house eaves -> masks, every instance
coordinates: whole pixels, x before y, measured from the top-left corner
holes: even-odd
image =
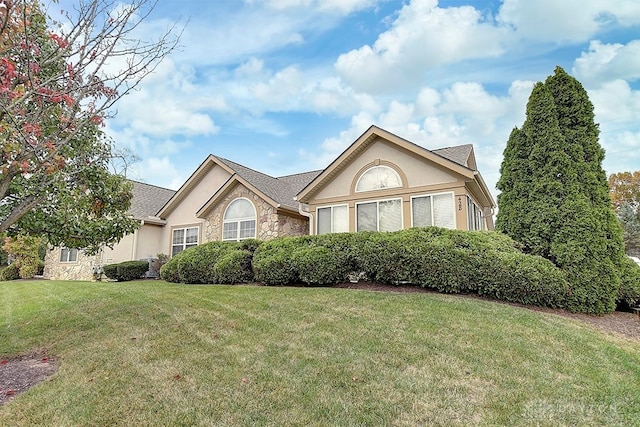
[[[229,174],[233,175],[234,171],[230,169],[225,165],[217,161],[217,156],[209,155],[191,175],[183,185],[178,190],[172,198],[158,211],[157,216],[162,218],[166,218],[187,196],[198,184],[208,172],[216,166],[219,166],[226,170]]]
[[[366,131],[313,180],[297,194],[296,199],[302,203],[306,203],[312,198],[314,194],[330,182],[347,165],[373,142],[378,138],[388,141],[406,150],[442,166],[465,177],[466,179],[473,178],[475,172],[465,164],[474,150],[470,144],[464,146],[441,149],[440,154],[436,150],[432,151],[411,142],[376,126],[373,125]]]

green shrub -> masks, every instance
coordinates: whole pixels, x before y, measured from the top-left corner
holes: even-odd
[[[121,263],[106,265],[103,268],[104,273],[109,279],[120,281],[128,281],[143,278],[145,274],[149,269],[149,265],[147,261],[126,261]]]
[[[163,280],[178,283],[200,283],[207,284],[224,283],[233,284],[253,281],[252,262],[253,252],[262,244],[253,238],[239,242],[228,242],[216,241],[207,243],[182,251],[161,267],[160,275]]]
[[[256,280],[267,285],[285,285],[299,282],[297,271],[292,261],[292,254],[296,247],[300,244],[301,238],[291,237],[283,237],[262,243],[255,252],[253,258],[253,268]]]
[[[492,273],[494,279],[478,290],[478,294],[490,296],[495,299],[528,305],[543,306],[558,308],[564,307],[569,293],[569,285],[564,272],[548,260],[542,257],[517,253],[496,253],[500,265]]]
[[[37,270],[36,274],[40,276],[42,276],[44,273],[45,264],[44,261],[40,260],[38,260]]]
[[[305,284],[314,286],[323,285],[329,285],[344,282],[348,280],[348,275],[352,271],[349,265],[342,262],[342,253],[338,250],[329,248],[325,246],[302,246],[295,249],[292,254],[291,261],[293,266],[301,282]]]
[[[215,265],[215,271],[218,279],[218,283],[230,284],[245,283],[253,282],[253,273],[251,263],[252,263],[253,253],[249,250],[243,249],[245,250],[238,249],[226,253],[219,257]]]
[[[0,280],[5,281],[15,280],[20,279],[19,268],[15,263],[11,264],[5,268],[4,268],[0,274]]]
[[[632,306],[640,304],[640,266],[636,264],[633,260],[625,256],[622,261],[620,268],[621,284],[619,288],[617,298],[618,304]]]
[[[111,264],[103,266],[103,272],[107,278],[114,280],[117,280],[118,274],[117,276],[118,264]]]

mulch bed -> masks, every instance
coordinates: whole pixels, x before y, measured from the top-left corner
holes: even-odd
[[[9,359],[4,359],[0,360],[0,405],[1,405],[45,379],[57,371],[57,363],[49,357],[47,352],[41,350],[25,355]]]
[[[4,404],[23,392],[55,373],[58,367],[56,361],[50,358],[46,350],[39,350],[26,355],[0,361],[0,405]],[[563,310],[535,307],[529,307],[516,304],[511,304],[534,310],[571,318],[588,324],[610,335],[625,337],[640,342],[640,317],[632,313],[622,312],[615,312],[599,316],[577,313],[573,313]],[[338,288],[359,289],[368,291],[426,293],[433,292],[420,287],[404,285],[384,285],[368,282],[338,284],[333,287]],[[483,298],[476,296],[468,295],[469,298]]]

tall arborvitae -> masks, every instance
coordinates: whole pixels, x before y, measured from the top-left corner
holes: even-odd
[[[529,99],[525,122],[521,128],[513,130],[505,150],[498,188],[503,193],[498,197],[499,207],[496,227],[522,243],[528,252],[544,256],[554,262],[566,272],[571,288],[567,296],[567,307],[575,311],[602,313],[614,310],[619,283],[618,268],[623,255],[622,233],[610,203],[607,179],[601,164],[605,154],[598,142],[598,127],[594,121],[593,107],[582,85],[558,66],[554,74],[543,83],[536,84]]]

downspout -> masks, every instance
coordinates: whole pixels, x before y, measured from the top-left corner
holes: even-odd
[[[309,227],[308,234],[310,235],[314,235],[313,230],[314,230],[313,223],[313,217],[311,213],[304,210],[303,211],[303,207],[304,203],[298,202],[299,206],[299,213],[309,219]]]

